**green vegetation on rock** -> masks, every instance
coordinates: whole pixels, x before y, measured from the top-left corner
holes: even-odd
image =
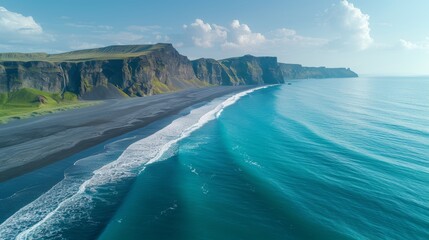
[[[152,82],[153,88],[153,94],[159,94],[168,92],[173,91],[167,85],[159,80],[160,79],[155,78]]]
[[[69,102],[76,102],[78,100],[78,96],[75,94],[71,92],[65,92],[63,95],[63,100]]]
[[[10,93],[0,93],[0,123],[4,123],[12,119],[19,119],[60,111],[67,109],[82,107],[95,104],[97,102],[80,102],[74,93],[66,92],[62,96],[57,93],[52,93],[44,92],[36,89],[24,88]]]
[[[9,93],[8,98],[5,104],[3,105],[10,107],[34,107],[51,106],[57,104],[57,101],[53,99],[57,97],[53,94],[44,92],[39,90],[27,88],[25,88]]]

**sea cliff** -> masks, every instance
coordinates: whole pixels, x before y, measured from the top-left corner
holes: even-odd
[[[23,58],[17,53],[17,60],[11,61],[4,56],[0,55],[0,92],[12,92],[22,88],[33,88],[48,92],[71,92],[83,97],[91,98],[91,92],[99,96],[103,92],[123,92],[129,96],[143,96],[187,88],[204,86],[203,82],[197,79],[188,58],[179,54],[170,43],[145,46],[113,46],[104,48],[78,51],[55,55],[45,55]]]
[[[244,85],[267,84],[284,83],[283,77],[278,64],[276,57],[257,57],[249,55],[244,55],[246,56],[220,60],[208,59],[203,58],[192,61],[193,68],[195,73],[198,78],[211,84],[218,85]]]
[[[214,85],[255,85],[284,83],[285,79],[339,77],[356,77],[357,75],[349,69],[341,68],[336,69],[303,67],[299,65],[278,63],[276,57],[257,57],[248,55],[220,60],[202,58],[192,61],[182,55],[170,44],[159,43],[152,45],[125,45],[75,51],[58,54],[34,53],[0,53],[0,94],[13,92],[26,88],[41,90],[45,92],[62,94],[71,93],[83,99],[98,99],[117,98],[123,96],[145,96],[184,89]]]

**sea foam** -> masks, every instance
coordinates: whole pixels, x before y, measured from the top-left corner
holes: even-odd
[[[217,99],[201,107],[194,109],[188,114],[173,121],[168,125],[155,133],[132,144],[115,160],[95,170],[88,176],[67,176],[43,195],[21,209],[0,225],[0,235],[6,239],[14,239],[62,238],[61,232],[74,222],[91,218],[90,213],[94,200],[102,198],[98,190],[102,188],[106,189],[110,186],[125,180],[134,178],[143,171],[146,165],[167,158],[173,154],[176,143],[187,137],[193,132],[203,126],[210,121],[219,117],[224,109],[233,104],[242,97],[252,92],[270,86],[264,86],[244,91],[224,99]],[[102,153],[88,158],[103,158],[107,153]]]

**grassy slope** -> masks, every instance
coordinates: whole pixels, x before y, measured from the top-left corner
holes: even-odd
[[[161,49],[171,45],[165,44],[156,44],[154,45],[127,45],[111,46],[100,48],[81,50],[57,54],[35,53],[0,53],[0,61],[36,61],[59,62],[69,61],[70,62],[75,62],[93,60],[98,60],[121,59],[132,57],[135,57],[147,54],[153,51]]]
[[[0,93],[0,123],[4,123],[12,119],[20,119],[34,116],[41,115],[72,108],[76,108],[96,104],[93,102],[81,102],[77,100],[77,96],[75,94],[67,92],[62,96],[58,94],[49,93],[34,89],[26,88],[10,93]],[[39,96],[43,96],[45,103],[40,103]]]

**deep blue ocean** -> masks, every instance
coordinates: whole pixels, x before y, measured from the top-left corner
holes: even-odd
[[[290,81],[290,85],[276,85],[228,96],[184,110],[178,115],[139,130],[111,140],[65,160],[15,179],[0,184],[0,239],[255,239],[429,239],[429,77],[361,77],[354,79],[311,79]]]

